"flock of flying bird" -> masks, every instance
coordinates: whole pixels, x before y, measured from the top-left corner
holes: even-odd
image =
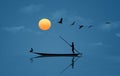
[[[63,24],[63,18],[59,18],[61,19],[57,22],[60,24]],[[82,29],[84,26],[85,25],[79,25],[79,29]],[[69,25],[75,25],[76,21],[74,21],[74,22]],[[89,25],[88,28],[92,28],[93,26],[94,25]]]
[[[63,18],[59,18],[61,19],[57,22],[60,24],[63,24]],[[79,29],[81,29],[86,26],[82,25],[79,25]],[[94,25],[91,25],[87,26],[87,28],[92,28],[93,26]],[[74,21],[74,22],[69,25],[75,25],[76,21]],[[105,24],[112,24],[110,22],[106,22]]]

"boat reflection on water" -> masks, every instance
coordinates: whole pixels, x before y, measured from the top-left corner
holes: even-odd
[[[83,56],[62,56],[63,57],[71,57],[72,58],[71,63],[72,64],[70,64],[66,67],[60,72],[60,75],[64,73],[69,67],[73,67],[71,68],[74,69],[75,62],[80,58]],[[30,60],[31,64],[34,60],[34,59],[45,58],[51,58],[56,57],[54,58],[62,57],[60,56],[38,56],[34,57],[30,58]]]

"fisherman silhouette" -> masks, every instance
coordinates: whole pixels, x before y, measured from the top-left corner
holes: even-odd
[[[74,42],[72,42],[72,46],[71,44],[73,55],[75,53],[74,50],[75,49],[74,46]]]
[[[33,52],[33,48],[32,49],[31,47],[30,52]]]

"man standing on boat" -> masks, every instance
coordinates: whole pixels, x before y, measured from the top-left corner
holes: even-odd
[[[73,55],[75,53],[74,50],[74,42],[72,42],[72,46],[71,44]]]

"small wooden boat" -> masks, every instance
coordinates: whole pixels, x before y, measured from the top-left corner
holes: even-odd
[[[60,36],[60,38],[64,41],[71,47],[72,47],[73,54],[72,52],[72,54],[70,53],[66,54],[62,54],[50,53],[45,53],[33,52],[33,48],[31,48],[30,53],[31,53],[43,56],[75,56],[82,55],[82,53],[81,53],[74,48],[74,43],[72,41],[72,45],[70,44],[64,39]],[[74,53],[74,49],[75,51],[78,53]]]
[[[31,52],[31,53],[43,56],[77,56],[80,55],[76,53],[74,54],[61,54],[49,53],[41,53],[35,52]]]

